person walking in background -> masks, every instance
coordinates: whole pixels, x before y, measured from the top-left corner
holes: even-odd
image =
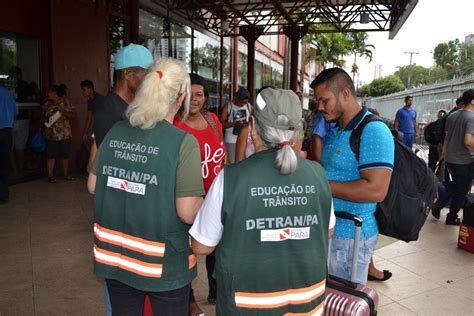
[[[2,86],[0,86],[0,204],[7,202],[9,198],[8,180],[9,174],[9,162],[10,152],[12,145],[12,130],[14,119],[14,117],[18,115],[18,108],[12,94]]]
[[[288,313],[319,315],[323,313],[329,233],[334,223],[330,189],[323,169],[319,164],[297,156],[293,149],[303,127],[300,100],[292,90],[265,88],[257,95],[255,109],[250,121],[249,129],[255,148],[255,154],[236,164],[227,165],[215,179],[189,233],[192,237],[192,249],[197,254],[210,254],[216,247],[217,316],[236,315],[282,315]]]
[[[203,184],[201,174],[199,145],[193,136],[173,126],[173,119],[180,107],[184,106],[184,117],[189,112],[190,82],[185,65],[173,58],[162,58],[150,67],[135,97],[126,113],[127,121],[117,122],[104,138],[88,180],[88,191],[94,194],[94,271],[97,276],[105,279],[110,296],[113,315],[142,315],[145,295],[149,295],[154,314],[168,316],[189,316],[189,296],[191,281],[197,276],[196,259],[191,250],[188,235],[189,224],[192,224],[202,202]]]
[[[242,128],[248,125],[249,118],[252,110],[252,107],[249,102],[249,92],[244,88],[239,88],[235,95],[233,100],[227,103],[223,108],[219,118],[225,130],[224,140],[230,163],[235,163],[235,148],[238,136]]]
[[[448,186],[451,190],[452,194],[449,212],[446,217],[445,223],[448,225],[460,225],[460,221],[457,214],[464,205],[466,201],[466,194],[470,191],[474,172],[474,88],[463,92],[462,99],[464,105],[463,109],[455,112],[448,116],[446,123],[446,130],[442,153],[440,159],[444,159],[446,163],[448,175]],[[438,219],[440,218],[440,207],[431,209],[433,216]]]
[[[413,96],[405,96],[405,106],[398,110],[395,118],[393,128],[404,134],[403,135],[403,139],[402,141],[407,147],[412,148],[414,143],[419,136],[419,131],[417,121],[417,113],[413,107]]]
[[[190,110],[187,116],[182,115],[184,112],[179,112],[174,121],[175,126],[194,135],[199,144],[201,155],[201,173],[203,182],[206,195],[212,183],[223,167],[225,155],[225,147],[222,138],[222,126],[215,114],[208,112],[203,108],[208,100],[208,92],[203,78],[196,74],[190,74],[191,86]],[[207,299],[210,304],[216,304],[216,281],[212,276],[214,271],[215,261],[215,254],[214,252],[206,256],[206,267],[209,287],[209,291]],[[191,287],[190,304],[190,316],[198,315],[203,312],[196,303],[192,288]]]
[[[49,183],[55,183],[54,170],[56,159],[60,160],[63,176],[65,180],[75,180],[69,173],[69,157],[72,133],[70,120],[76,116],[75,108],[70,101],[66,98],[67,94],[67,87],[63,84],[51,86],[48,93],[48,100],[44,107],[45,126],[44,135],[46,143],[47,174]]]
[[[95,91],[94,85],[91,80],[83,80],[80,84],[82,95],[86,100],[88,105],[87,108],[87,115],[86,122],[83,135],[83,139],[84,143],[90,146],[93,124],[93,117],[96,110],[101,101],[104,96]]]
[[[367,283],[369,264],[377,243],[378,227],[374,214],[376,209],[376,204],[384,199],[387,194],[394,163],[394,142],[390,131],[386,124],[379,121],[370,123],[365,127],[361,136],[359,160],[355,155],[350,146],[350,134],[367,115],[373,115],[365,107],[361,107],[358,103],[353,81],[347,73],[341,68],[331,68],[323,71],[314,79],[310,86],[314,91],[314,95],[318,104],[318,108],[327,122],[338,122],[324,143],[322,154],[322,161],[328,177],[334,201],[334,211],[344,211],[360,217],[363,221],[359,254],[357,261],[357,274],[355,278],[357,282],[363,284]],[[350,275],[353,250],[355,228],[351,221],[337,218],[334,234],[332,239],[328,273],[350,280]]]

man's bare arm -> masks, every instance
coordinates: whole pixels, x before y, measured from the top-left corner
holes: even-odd
[[[342,199],[355,202],[381,202],[386,196],[390,182],[392,171],[388,169],[378,168],[361,171],[361,179],[347,182],[329,181],[333,196]]]

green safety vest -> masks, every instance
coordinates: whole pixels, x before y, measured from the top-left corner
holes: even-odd
[[[188,233],[189,227],[178,218],[175,205],[175,179],[179,158],[180,147],[186,133],[174,127],[166,121],[161,122],[151,129],[145,130],[131,127],[128,122],[123,121],[115,124],[105,138],[100,148],[94,205],[95,215],[94,232],[95,236],[94,249],[94,266],[96,275],[103,278],[114,279],[138,289],[151,292],[173,290],[184,286],[192,281],[196,276],[196,260],[190,248]]]
[[[217,315],[282,315],[288,313],[299,313],[322,314],[325,289],[326,269],[328,246],[328,230],[331,208],[331,193],[323,168],[316,163],[298,157],[298,169],[290,175],[281,175],[273,164],[276,153],[273,149],[253,155],[249,158],[237,164],[226,166],[224,173],[224,186],[221,221],[224,227],[222,238],[216,250],[216,262],[215,275],[217,282]]]

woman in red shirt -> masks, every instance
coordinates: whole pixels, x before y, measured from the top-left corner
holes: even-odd
[[[203,109],[208,97],[208,92],[206,88],[204,79],[200,76],[195,74],[190,74],[191,84],[191,102],[188,116],[183,118],[178,114],[174,121],[175,126],[185,131],[192,133],[197,140],[200,146],[201,156],[201,169],[205,192],[207,193],[214,179],[223,167],[225,155],[225,147],[222,138],[222,126],[216,115]],[[216,300],[216,282],[212,275],[214,270],[215,260],[214,252],[206,257],[206,267],[208,275],[209,287],[208,303],[215,304]],[[192,308],[198,305],[190,306],[190,312]],[[195,298],[191,296],[191,301]]]
[[[222,126],[216,115],[203,109],[208,97],[208,93],[205,84],[204,80],[201,76],[194,74],[190,74],[191,82],[191,103],[188,116],[184,118],[178,114],[174,121],[175,126],[185,131],[192,133],[199,143],[201,152],[201,162],[202,174],[205,192],[208,191],[214,179],[220,171],[223,165],[225,154],[225,148],[222,141]]]

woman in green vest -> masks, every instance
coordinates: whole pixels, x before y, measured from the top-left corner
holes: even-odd
[[[128,120],[117,122],[105,137],[100,147],[97,160],[88,181],[89,192],[95,192],[94,209],[94,271],[97,276],[105,279],[114,315],[141,315],[145,294],[149,296],[155,314],[189,316],[189,294],[191,281],[196,277],[196,260],[189,244],[188,230],[202,202],[203,188],[200,169],[200,151],[198,143],[192,135],[176,128],[172,124],[175,115],[182,105],[186,114],[189,109],[190,81],[185,66],[176,59],[166,58],[159,60],[149,68],[142,83],[126,113]]]
[[[214,275],[217,281],[217,315],[291,315],[299,313],[322,315],[324,302],[329,230],[334,226],[331,192],[323,169],[319,164],[297,156],[293,147],[299,137],[302,126],[301,104],[296,94],[289,90],[265,88],[257,96],[249,131],[255,148],[255,154],[238,163],[226,166],[214,181],[190,231],[193,251],[197,254],[207,254],[216,249],[216,263]]]

